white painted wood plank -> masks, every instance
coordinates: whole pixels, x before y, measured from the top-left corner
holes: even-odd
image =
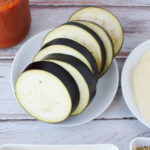
[[[0,64],[0,106],[2,106],[0,110],[0,120],[15,119],[33,119],[26,113],[25,113],[18,103],[13,94],[10,86],[10,77],[11,61],[1,61]],[[124,102],[123,98],[120,87],[119,89],[113,103],[112,104],[108,110],[101,116],[96,119],[114,119],[125,118],[129,118],[133,117],[131,113],[129,111]],[[118,64],[120,72],[123,64],[125,59],[118,59]]]
[[[65,22],[72,12],[80,8],[81,7],[50,7],[53,6],[58,6],[85,5],[101,5],[111,11],[119,17],[123,25],[125,32],[125,41],[121,56],[122,55],[125,56],[137,45],[143,41],[149,38],[150,34],[150,26],[149,28],[150,19],[148,16],[150,15],[149,6],[150,0],[135,0],[131,2],[130,0],[123,1],[119,0],[86,0],[59,0],[31,0],[32,20],[32,24],[30,33],[22,43],[12,48],[5,50],[0,50],[0,110],[0,144],[14,143],[23,144],[87,144],[110,143],[116,144],[120,149],[125,150],[129,148],[129,142],[134,138],[138,136],[150,136],[150,132],[148,128],[144,127],[140,122],[135,119],[126,106],[120,88],[119,89],[115,98],[112,104],[106,112],[95,120],[87,124],[78,127],[68,128],[57,128],[50,125],[42,123],[38,121],[34,121],[32,117],[25,113],[22,108],[21,108],[12,94],[9,80],[10,76],[11,60],[6,61],[6,59],[13,59],[20,46],[28,39],[33,35],[45,29],[55,27]],[[121,71],[123,63],[125,59],[118,59],[119,70]],[[145,7],[117,7],[119,6],[147,6]],[[112,6],[114,7],[103,6],[108,5]],[[2,61],[3,58],[5,61]]]
[[[132,139],[138,136],[150,136],[150,130],[142,125],[139,121],[135,120],[118,120],[114,121],[110,120],[106,120],[100,121],[93,121],[89,123],[80,126],[68,128],[62,128],[54,127],[50,124],[42,123],[38,121],[19,121],[0,122],[0,144],[14,143],[17,144],[17,143],[22,144],[59,144],[57,145],[64,144],[90,144],[111,143],[117,145],[120,149],[121,150],[125,150],[129,149],[129,144]]]
[[[121,55],[128,55],[129,52],[135,47],[142,42],[150,38],[150,25],[149,27],[150,22],[150,14],[149,7],[111,7],[105,6],[106,9],[109,10],[115,14],[120,20],[123,26],[125,34],[124,43],[123,47],[121,51]],[[16,46],[5,50],[0,49],[0,58],[2,59],[13,58],[16,53],[22,44],[33,35],[46,29],[54,28],[55,27],[66,22],[70,15],[81,7],[39,7],[41,8],[36,7],[32,7],[31,9],[32,15],[32,23],[30,32],[23,42]]]
[[[148,0],[123,0],[125,1],[121,0],[30,0],[30,4],[33,5],[45,5],[60,6],[64,6],[64,5],[66,6],[79,5],[77,6],[82,5],[86,6],[91,5],[103,5],[118,6],[148,6],[150,5],[150,1]]]

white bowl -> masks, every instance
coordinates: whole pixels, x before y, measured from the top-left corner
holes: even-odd
[[[121,82],[122,90],[125,101],[128,107],[135,117],[146,126],[149,128],[150,128],[150,123],[146,120],[144,118],[141,114],[136,104],[134,97],[133,87],[132,82],[132,75],[134,70],[136,66],[139,62],[141,58],[145,53],[147,51],[150,49],[150,40],[148,40],[138,46],[131,52],[126,61],[124,65],[122,73]]]
[[[130,150],[134,150],[137,146],[138,147],[150,146],[150,138],[140,137],[136,137],[138,138],[133,139],[130,144]]]
[[[119,79],[119,74],[117,64],[115,60],[113,60],[113,62],[109,70],[98,82],[97,88],[97,92],[95,97],[91,103],[89,105],[84,112],[79,115],[72,117],[70,117],[64,121],[53,125],[58,126],[65,127],[74,126],[86,123],[92,120],[97,117],[105,111],[111,103],[112,102],[117,91]],[[14,88],[16,80],[18,76],[25,68],[28,64],[32,62],[32,60],[35,55],[39,50],[41,46],[42,41],[44,37],[48,32],[50,30],[47,30],[37,34],[28,40],[20,49],[16,56],[12,65],[11,78],[11,84],[14,94]]]
[[[119,150],[118,147],[112,144],[95,144],[91,145],[93,144],[87,145],[89,144],[85,145],[24,145],[12,144],[8,144],[6,145],[2,145],[0,148],[2,150]]]

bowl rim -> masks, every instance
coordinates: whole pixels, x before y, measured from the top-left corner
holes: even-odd
[[[133,139],[132,139],[130,143],[129,149],[132,150],[133,150],[134,146],[134,143],[140,141],[144,141],[149,143],[150,146],[150,138],[148,137],[137,137]],[[141,144],[141,146],[142,146],[142,145]]]
[[[144,125],[149,128],[150,128],[150,123],[144,119],[144,118],[140,113],[139,111],[135,112],[129,101],[129,97],[130,97],[132,96],[127,96],[126,92],[128,92],[125,89],[125,77],[129,78],[129,75],[128,77],[126,76],[125,75],[127,71],[128,73],[128,68],[127,70],[128,64],[131,60],[131,59],[133,56],[134,54],[134,57],[139,57],[138,62],[139,62],[141,57],[143,56],[146,51],[150,50],[150,40],[147,40],[143,42],[136,47],[131,51],[124,64],[121,75],[121,87],[124,100],[131,113]],[[132,97],[134,101],[134,103],[138,111],[138,108],[136,104],[135,99]],[[140,49],[144,48],[142,47],[145,47],[143,51],[140,51]]]

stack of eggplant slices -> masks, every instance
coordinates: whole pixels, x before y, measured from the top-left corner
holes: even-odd
[[[44,122],[51,123],[57,123],[65,120],[70,116],[78,115],[84,111],[87,107],[94,97],[96,93],[96,86],[99,78],[100,78],[107,72],[110,67],[112,63],[113,58],[118,54],[122,46],[123,42],[123,32],[122,27],[119,21],[113,14],[106,10],[101,8],[95,7],[88,7],[80,9],[76,12],[69,18],[68,22],[64,24],[57,27],[48,33],[43,40],[41,49],[39,51],[35,56],[32,63],[28,65],[24,71],[17,79],[15,87],[15,93],[18,100],[22,107],[31,115],[35,118]]]

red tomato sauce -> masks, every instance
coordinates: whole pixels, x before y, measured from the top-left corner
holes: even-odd
[[[31,22],[31,17],[29,5],[29,0],[0,0],[0,48],[5,48],[13,46],[17,44],[22,41],[27,34],[29,30]]]

